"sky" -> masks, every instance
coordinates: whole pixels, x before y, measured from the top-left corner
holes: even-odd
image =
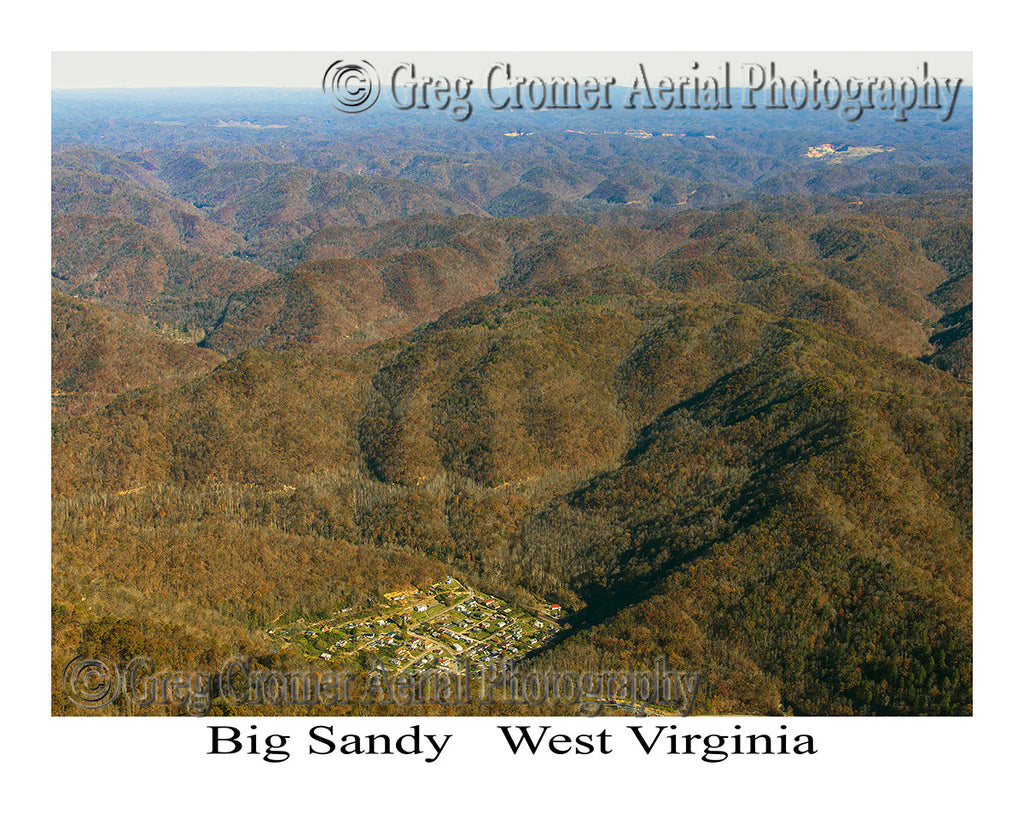
[[[468,76],[478,86],[494,63],[510,63],[512,76],[611,76],[632,82],[640,62],[652,76],[690,76],[702,72],[720,76],[724,63],[729,62],[733,86],[745,86],[743,65],[749,63],[767,66],[774,61],[778,75],[810,77],[813,71],[840,78],[882,76],[922,78],[923,63],[927,62],[932,76],[962,78],[965,85],[972,85],[972,57],[970,52],[802,52],[770,51],[701,52],[697,51],[531,52],[504,51],[478,52],[349,52],[136,51],[53,51],[51,83],[52,89],[216,86],[225,87],[319,87],[326,67],[338,59],[366,59],[383,75],[405,60],[414,64],[420,74],[451,77]]]

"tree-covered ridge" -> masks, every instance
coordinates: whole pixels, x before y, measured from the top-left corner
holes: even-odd
[[[782,201],[757,205],[745,204],[711,214],[697,211],[647,220],[641,224],[597,225],[570,218],[494,219],[425,217],[382,225],[355,238],[351,230],[332,228],[316,233],[282,251],[297,266],[274,281],[236,293],[210,330],[207,344],[229,355],[250,347],[347,352],[401,333],[488,292],[537,293],[547,287],[553,294],[583,277],[597,277],[612,267],[648,289],[660,287],[701,299],[722,299],[750,305],[773,314],[812,321],[916,357],[934,354],[936,329],[944,310],[959,309],[971,301],[970,272],[963,269],[963,251],[941,252],[935,249],[948,233],[970,237],[970,223],[961,217],[927,216],[910,221],[896,214],[866,213],[857,208],[802,214]],[[963,377],[970,370],[961,366],[952,370]]]
[[[54,289],[170,325],[201,338],[221,313],[229,295],[238,290],[272,279],[273,273],[241,259],[201,253],[165,238],[161,235],[128,219],[75,215],[53,217],[51,236],[51,281]]]
[[[54,424],[62,422],[68,417],[88,413],[108,403],[124,392],[137,388],[162,384],[179,383],[215,367],[224,358],[213,351],[199,348],[188,340],[174,340],[136,317],[54,291],[52,295],[51,318],[51,385]],[[169,330],[175,336],[177,327]]]

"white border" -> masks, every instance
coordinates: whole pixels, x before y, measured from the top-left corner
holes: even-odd
[[[15,537],[8,539],[9,585],[18,587],[5,602],[9,652],[28,672],[3,675],[17,762],[8,780],[45,813],[56,807],[144,810],[162,816],[191,808],[205,815],[222,809],[307,810],[312,806],[348,813],[366,808],[431,815],[456,811],[485,815],[637,812],[644,809],[772,816],[816,810],[834,815],[956,815],[1009,795],[1018,658],[1011,604],[1018,597],[1019,537],[1012,519],[1020,459],[1016,395],[1020,264],[1014,243],[1021,232],[1014,206],[1018,183],[1015,44],[1009,40],[1010,20],[996,34],[981,33],[994,22],[979,9],[899,7],[877,1],[842,7],[831,22],[825,9],[775,3],[757,19],[741,6],[612,7],[461,3],[415,9],[232,5],[187,2],[145,10],[136,3],[49,6],[33,13],[42,32],[25,37],[5,57],[5,75],[16,89],[4,128],[16,135],[16,147],[7,147],[16,183],[3,200],[7,242],[16,247],[6,272],[16,285],[3,341],[13,363],[6,403],[11,454],[3,485]],[[49,251],[48,79],[50,50],[103,49],[372,50],[421,50],[425,42],[435,49],[623,50],[708,51],[816,49],[974,51],[977,233],[976,389],[976,614],[975,717],[967,719],[820,719],[799,721],[815,734],[821,753],[812,758],[738,758],[715,766],[687,758],[571,757],[504,764],[494,747],[495,731],[487,720],[432,720],[431,730],[457,734],[446,765],[353,763],[338,757],[272,766],[252,757],[205,757],[205,731],[200,720],[54,720],[49,714],[48,553],[48,405],[41,400],[48,386],[46,283],[41,268]],[[279,731],[283,720],[257,720]]]

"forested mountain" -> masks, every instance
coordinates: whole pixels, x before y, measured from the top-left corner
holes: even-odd
[[[354,359],[248,352],[180,389],[126,396],[100,412],[59,429],[55,438],[54,491],[66,519],[59,523],[68,559],[112,567],[118,553],[159,555],[187,538],[201,574],[177,561],[179,594],[224,612],[271,620],[287,577],[276,567],[228,595],[225,543],[274,536],[310,538],[310,571],[328,580],[335,540],[432,558],[489,581],[584,606],[588,623],[571,645],[619,646],[619,661],[671,651],[673,661],[714,668],[730,682],[722,708],[895,713],[929,709],[929,690],[945,691],[948,708],[968,708],[968,685],[955,671],[970,653],[961,620],[970,598],[970,488],[961,479],[970,465],[970,401],[966,389],[931,367],[815,326],[713,301],[698,305],[675,294],[615,295],[603,294],[566,299],[515,297],[458,311],[392,348],[372,348]],[[857,682],[845,681],[865,645],[890,639],[889,627],[923,636],[933,649],[943,647],[949,663],[936,669],[923,654],[887,677],[877,668]],[[648,636],[632,649],[609,638],[639,602],[677,588],[631,637]],[[884,585],[891,610],[876,624],[877,600],[860,589]],[[755,691],[738,684],[747,665],[763,681]],[[681,617],[688,623],[686,644],[671,626]],[[852,633],[845,648],[825,636]],[[727,635],[732,653],[718,654]]]
[[[129,219],[75,215],[53,217],[51,277],[55,289],[140,315],[199,334],[216,320],[230,295],[237,290],[272,279],[273,273],[236,258],[203,254],[177,244]]]
[[[154,231],[169,240],[178,241],[202,251],[221,253],[237,247],[241,240],[237,233],[222,225],[210,220],[197,208],[167,193],[167,184],[152,173],[153,164],[145,158],[132,154],[117,156],[91,149],[75,148],[56,153],[53,160],[52,209],[54,216],[73,214],[117,217],[130,220]]]
[[[375,129],[299,114],[305,103],[241,93],[219,109],[199,93],[192,109],[159,94],[125,103],[104,95],[55,97],[52,281],[54,713],[74,712],[60,693],[60,669],[75,654],[152,655],[159,663],[208,667],[237,652],[274,668],[302,657],[274,655],[265,631],[281,618],[312,618],[451,573],[521,604],[553,599],[569,610],[571,630],[528,662],[557,668],[645,668],[658,661],[705,673],[704,713],[967,714],[972,709],[972,231],[969,127],[908,124],[907,131],[865,123],[856,144],[884,147],[838,163],[807,156],[808,146],[851,141],[851,125],[812,117],[776,127],[723,114],[671,132],[662,121],[623,119],[603,128],[539,111],[529,126],[484,117],[472,125],[380,118]],[[255,105],[243,123],[233,105]]]
[[[122,393],[140,387],[179,382],[211,369],[224,359],[219,354],[168,338],[133,316],[63,295],[55,291],[52,295],[51,320],[51,379],[53,387],[53,418],[55,422],[64,421],[66,415],[79,415],[101,407]]]
[[[499,288],[505,292],[527,291],[611,266],[646,283],[699,298],[723,298],[757,307],[775,315],[808,319],[914,356],[930,354],[929,338],[944,305],[959,310],[970,296],[970,273],[952,273],[930,259],[918,234],[892,229],[885,216],[847,208],[820,214],[794,215],[770,199],[759,206],[743,204],[715,213],[690,211],[641,226],[598,226],[570,218],[500,219],[421,219],[412,223],[390,222],[378,227],[385,238],[374,242],[372,233],[359,243],[334,229],[317,232],[285,252],[298,266],[273,282],[235,294],[221,317],[209,329],[208,345],[228,354],[250,347],[278,349],[300,346],[327,351],[351,349],[406,330],[472,298]],[[923,219],[932,234],[964,225],[960,219]],[[356,256],[344,265],[329,257],[342,252]],[[966,279],[967,293],[958,292]]]

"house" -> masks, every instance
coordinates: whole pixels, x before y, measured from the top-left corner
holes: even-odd
[[[327,652],[324,652],[319,655],[320,659],[326,660],[330,660],[332,658],[332,654]]]

